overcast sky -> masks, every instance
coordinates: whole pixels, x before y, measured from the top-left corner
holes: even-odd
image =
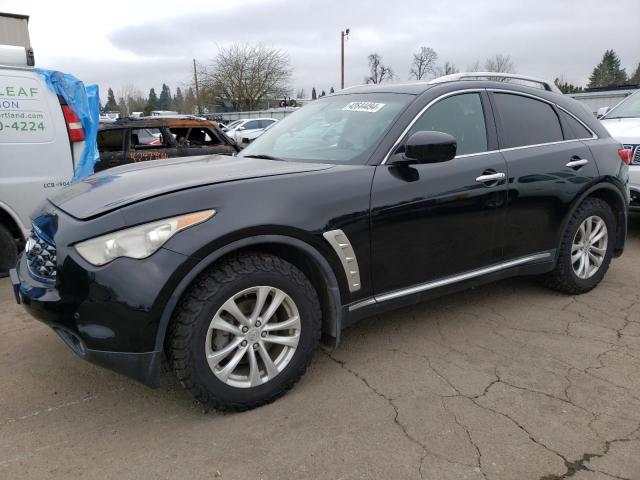
[[[182,0],[175,2],[136,0],[99,2],[68,0],[56,2],[48,0],[0,0],[0,11],[30,15],[30,31],[37,66],[71,72],[87,83],[98,82],[105,101],[107,86],[117,91],[124,84],[133,83],[146,92],[153,86],[158,92],[163,81],[173,88],[189,83],[193,58],[204,65],[211,62],[219,46],[235,43],[259,43],[281,49],[289,54],[293,71],[292,89],[304,87],[308,95],[314,85],[318,91],[339,87],[340,30],[350,27],[351,33],[346,44],[346,85],[362,83],[367,72],[367,54],[377,51],[394,71],[398,81],[407,81],[412,52],[424,45],[434,48],[439,56],[438,64],[450,60],[461,70],[496,53],[509,54],[514,61],[517,72],[552,79],[560,75],[570,82],[584,84],[605,50],[611,48],[617,52],[628,72],[633,71],[640,60],[640,0],[528,0],[460,0],[456,1],[410,0],[329,0],[310,2],[302,0]]]

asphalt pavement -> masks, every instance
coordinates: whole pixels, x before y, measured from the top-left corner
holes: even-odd
[[[258,479],[506,479],[640,479],[640,215],[632,215],[626,254],[615,260],[600,287],[585,295],[573,297],[548,291],[527,277],[504,281],[365,320],[344,332],[342,346],[334,352],[319,350],[306,376],[288,395],[270,405],[242,414],[205,413],[182,389],[170,371],[163,372],[161,388],[154,390],[78,359],[49,328],[32,319],[15,304],[8,279],[0,279],[0,479],[78,478],[89,479],[157,478]]]

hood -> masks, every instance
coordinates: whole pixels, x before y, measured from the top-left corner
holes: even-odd
[[[612,137],[624,144],[640,144],[640,118],[618,118],[606,119],[607,118],[600,120]]]
[[[48,200],[67,213],[78,219],[85,219],[102,214],[145,199],[185,189],[225,182],[327,169],[333,165],[290,162],[215,155],[143,162],[110,169],[72,184]]]

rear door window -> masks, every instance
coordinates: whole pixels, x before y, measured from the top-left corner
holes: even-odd
[[[494,93],[494,98],[500,117],[503,135],[502,142],[502,148],[509,148],[542,144],[563,141],[563,136],[559,119],[551,104],[521,95],[512,94]]]
[[[170,145],[167,138],[166,140],[160,128],[140,128],[138,129],[132,129],[130,136],[130,150],[143,150],[164,148],[168,148]]]

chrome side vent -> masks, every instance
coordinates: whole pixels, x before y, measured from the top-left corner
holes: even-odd
[[[355,252],[345,233],[341,230],[337,229],[323,233],[324,237],[334,249],[341,261],[347,280],[350,292],[358,291],[361,287],[360,276],[359,269]]]

